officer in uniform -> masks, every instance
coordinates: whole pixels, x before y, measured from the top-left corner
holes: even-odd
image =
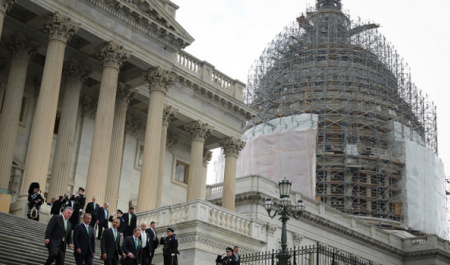
[[[226,250],[226,256],[222,257],[225,253],[223,253],[217,256],[216,263],[216,264],[229,265],[237,265],[236,257],[233,253],[233,249],[229,247],[227,247]]]
[[[164,265],[178,265],[177,256],[178,253],[179,255],[178,246],[178,240],[172,228],[168,228],[167,231],[167,237],[162,237],[160,241],[160,244],[164,246],[163,249]]]

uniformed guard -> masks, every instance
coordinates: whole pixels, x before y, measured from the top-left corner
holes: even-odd
[[[229,247],[226,248],[226,256],[222,257],[225,253],[223,253],[217,256],[216,263],[216,264],[229,265],[237,265],[237,263],[235,255],[233,253],[233,249]]]
[[[165,237],[161,237],[160,244],[164,246],[163,249],[164,265],[178,265],[177,254],[179,254],[178,247],[178,241],[177,237],[174,233],[174,231],[172,228],[168,228],[166,232],[167,232],[167,236]]]

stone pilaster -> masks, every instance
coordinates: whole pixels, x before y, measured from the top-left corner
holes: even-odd
[[[236,166],[237,160],[239,153],[244,147],[246,143],[239,139],[232,137],[223,140],[221,143],[225,157],[225,167],[223,188],[223,192],[222,207],[231,210],[235,211],[235,196],[236,174]]]
[[[111,41],[98,48],[97,55],[102,62],[103,69],[98,103],[95,124],[93,139],[91,147],[91,155],[89,164],[88,175],[86,186],[86,197],[91,198],[96,195],[100,203],[105,202],[106,188],[109,161],[114,118],[115,103],[120,67],[130,58],[131,52],[115,42]]]
[[[0,117],[0,188],[4,189],[8,189],[11,171],[11,167],[14,154],[14,149],[16,141],[23,95],[24,91],[26,75],[30,59],[35,53],[37,46],[32,44],[31,40],[21,35],[11,36],[11,41],[7,44],[12,56],[10,69],[6,88],[2,115]]]
[[[65,50],[67,43],[70,39],[80,28],[80,24],[72,22],[70,18],[63,16],[57,12],[51,15],[45,17],[44,30],[49,35],[49,40],[40,91],[34,115],[33,123],[30,136],[30,143],[28,149],[28,153],[24,179],[22,193],[26,193],[31,182],[39,182],[42,189],[45,189],[49,166],[53,135],[53,131],[55,122],[63,65]]]
[[[203,154],[204,144],[206,139],[210,134],[214,127],[200,121],[194,121],[185,125],[185,130],[191,133],[192,138],[191,143],[190,165],[189,169],[190,169],[188,180],[187,200],[198,199],[205,199],[206,195],[206,177],[203,173]]]
[[[65,79],[65,89],[60,122],[56,144],[53,158],[54,157],[49,185],[48,198],[55,198],[67,192],[68,183],[70,176],[70,171],[74,145],[81,89],[83,81],[87,78],[91,71],[83,64],[73,59],[72,61],[68,62],[63,69],[63,75]]]
[[[156,67],[149,70],[145,77],[145,78],[149,85],[150,97],[145,136],[144,150],[138,198],[138,211],[140,212],[150,210],[156,208],[157,204],[158,190],[158,179],[161,149],[161,138],[164,103],[165,95],[168,89],[175,81],[176,75],[170,71],[164,70],[160,67]]]
[[[203,158],[202,163],[203,167],[202,171],[203,169],[202,175],[203,173],[203,179],[205,179],[205,183],[206,183],[207,177],[207,167],[212,157],[212,151],[207,150],[205,149],[203,153]]]
[[[0,37],[1,37],[3,26],[4,19],[6,15],[7,12],[10,11],[10,10],[15,2],[17,1],[15,0],[0,0]]]
[[[113,128],[110,155],[108,169],[108,176],[107,180],[105,202],[110,202],[110,212],[116,212],[117,208],[119,193],[119,188],[123,155],[123,151],[125,130],[127,109],[131,101],[137,94],[137,89],[131,87],[120,82],[117,91],[117,99],[115,108]]]
[[[162,193],[164,178],[164,169],[166,149],[167,135],[169,124],[171,122],[178,111],[179,110],[171,107],[173,106],[165,106],[163,112],[163,119],[161,137],[161,149],[159,169],[158,177],[158,188],[157,203],[157,207],[161,207]]]

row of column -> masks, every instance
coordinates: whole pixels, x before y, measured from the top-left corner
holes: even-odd
[[[90,70],[80,62],[71,61],[63,68],[65,49],[69,40],[80,29],[80,24],[56,12],[46,17],[44,29],[49,39],[40,92],[37,103],[30,138],[22,194],[26,193],[31,182],[39,182],[43,189],[46,185],[47,175],[50,159],[54,125],[62,76],[65,76],[65,90],[61,120],[54,156],[49,192],[49,197],[56,197],[66,192],[73,151],[80,93],[83,81],[89,76]],[[97,55],[103,63],[102,77],[86,186],[86,197],[98,196],[99,201],[108,201],[113,209],[117,207],[122,159],[125,121],[128,104],[136,94],[136,91],[124,85],[118,85],[118,77],[121,65],[129,59],[131,51],[114,42],[109,42],[98,49]],[[175,74],[159,67],[149,69],[145,77],[149,85],[150,98],[145,137],[144,152],[138,198],[140,212],[160,207],[162,194],[162,179],[164,167],[165,147],[168,126],[177,111],[169,106],[164,106],[164,99],[168,89],[175,81]],[[28,64],[39,46],[26,37],[19,35],[12,37],[8,46],[12,55],[11,64],[0,123],[0,188],[8,188],[10,172],[16,138]],[[206,174],[204,164],[211,156],[209,151],[204,152],[204,142],[214,128],[198,120],[185,125],[185,129],[192,135],[191,148],[190,176],[188,180],[187,200],[196,199],[206,199]],[[243,145],[238,139],[228,138],[222,144],[226,158],[223,207],[234,210],[234,192],[236,165],[236,158]],[[0,28],[7,10],[15,1],[0,0]]]

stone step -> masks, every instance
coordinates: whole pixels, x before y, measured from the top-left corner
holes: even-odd
[[[43,264],[48,256],[48,252],[43,241],[45,233],[46,225],[41,223],[12,215],[3,213],[0,213],[0,265],[30,265]],[[96,256],[93,261],[93,265],[100,265],[104,263],[100,258],[100,240],[95,239],[96,249]],[[73,250],[66,249],[65,265],[71,265],[75,264]]]

